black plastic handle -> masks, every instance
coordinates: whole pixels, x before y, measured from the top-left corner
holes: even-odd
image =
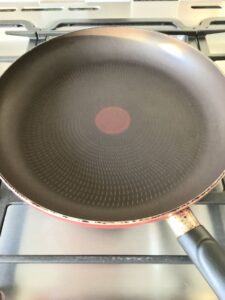
[[[197,267],[204,277],[215,292],[219,299],[224,300],[225,298],[225,251],[209,233],[201,224],[195,228],[185,233],[177,239],[185,251],[189,256],[193,262]]]

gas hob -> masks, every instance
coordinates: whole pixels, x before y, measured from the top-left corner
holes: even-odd
[[[0,247],[0,299],[20,300],[33,299],[52,299],[56,300],[75,299],[161,299],[203,299],[212,300],[216,297],[182,250],[165,222],[160,222],[127,229],[95,229],[64,222],[42,214],[18,199],[2,184],[0,190],[0,222],[1,226]],[[175,1],[134,2],[110,3],[52,2],[48,3],[44,1],[40,4],[13,5],[8,3],[0,6],[0,75],[18,58],[30,49],[47,40],[67,32],[89,27],[106,25],[129,26],[159,31],[171,35],[188,43],[212,59],[225,75],[225,14],[221,0],[211,6],[221,6],[221,8],[191,8],[195,6],[210,5],[201,1],[194,1],[188,7],[188,13],[184,14],[181,7],[187,7],[186,2],[181,4]],[[224,182],[220,182],[216,189],[200,202],[192,208],[200,220],[221,244],[225,246],[225,197]]]

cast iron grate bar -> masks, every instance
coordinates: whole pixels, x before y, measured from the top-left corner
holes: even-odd
[[[223,54],[211,54],[207,56],[213,61],[221,61],[225,60],[225,55]]]
[[[12,63],[20,57],[18,56],[0,56],[0,63]]]
[[[141,26],[145,25],[148,26],[171,26],[178,29],[183,29],[184,25],[179,21],[171,18],[165,19],[133,19],[129,18],[129,19],[114,19],[107,18],[109,19],[79,19],[73,20],[75,19],[69,20],[68,19],[64,20],[58,21],[49,28],[51,30],[55,30],[62,27],[69,26],[67,27],[83,25],[90,26],[102,26],[106,25],[115,26],[134,26],[132,25]]]
[[[0,264],[53,264],[192,264],[192,263],[189,257],[185,255],[0,255]]]
[[[5,32],[9,35],[28,37],[35,37],[35,32],[36,32],[39,38],[53,37],[62,35],[70,32],[70,30],[59,31],[55,30],[58,28],[54,29],[45,29],[27,30],[15,31],[11,30]],[[184,30],[174,29],[168,29],[152,28],[152,30],[160,32],[165,34],[172,35],[184,35],[192,37],[200,36],[204,36],[208,34],[213,34],[224,33],[225,29],[212,29],[197,31],[199,30],[189,29]],[[100,24],[82,23],[77,22],[76,24],[70,25],[65,25],[65,24],[59,27],[63,27],[82,26],[89,26],[112,25],[112,24],[105,22],[104,24]],[[141,26],[150,26],[149,24],[145,24],[138,23],[134,24],[129,24],[129,25],[138,27]],[[117,27],[122,26],[124,26],[124,24],[117,24]],[[151,30],[151,27],[148,29]],[[154,25],[157,26],[157,24]]]
[[[37,29],[31,22],[24,20],[0,20],[0,27],[23,27],[27,30],[31,30],[35,31]]]

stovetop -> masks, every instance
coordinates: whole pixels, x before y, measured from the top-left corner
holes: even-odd
[[[67,223],[44,214],[22,202],[2,184],[0,188],[0,222],[1,226],[0,245],[0,292],[0,299],[20,300],[37,299],[69,300],[76,299],[82,300],[97,299],[111,300],[124,299],[172,300],[177,299],[193,300],[198,299],[214,300],[216,297],[182,250],[165,222],[161,222],[125,229],[95,229]],[[183,16],[179,11],[180,7],[178,1],[146,2],[101,3],[61,2],[47,3],[43,1],[41,5],[17,5],[9,4],[0,6],[0,75],[20,56],[28,50],[49,39],[70,31],[94,26],[109,25],[123,25],[159,31],[171,35],[188,43],[208,56],[225,75],[225,13],[221,1],[214,1],[212,6],[221,6],[221,8],[201,8],[200,12]],[[220,182],[216,189],[192,208],[200,220],[221,244],[225,246],[225,197],[224,182]],[[201,1],[196,1],[187,7],[194,12],[198,3],[207,5]]]

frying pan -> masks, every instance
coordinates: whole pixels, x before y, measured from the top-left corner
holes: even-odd
[[[225,137],[225,83],[224,78],[212,63],[195,50],[183,43],[162,34],[134,29],[113,27],[84,30],[68,34],[45,43],[30,51],[14,63],[0,79],[0,164],[1,178],[21,199],[50,214],[68,220],[92,226],[115,227],[130,226],[164,219],[168,221],[177,236],[180,243],[219,297],[225,300],[225,258],[224,251],[197,220],[187,207],[199,200],[211,190],[225,174]]]

